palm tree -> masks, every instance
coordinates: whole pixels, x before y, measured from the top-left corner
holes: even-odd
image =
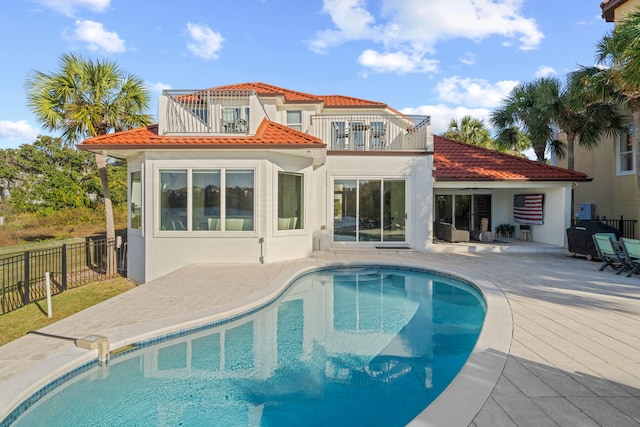
[[[562,92],[558,100],[555,120],[560,129],[567,134],[567,168],[574,171],[574,152],[576,143],[581,146],[590,149],[594,149],[605,135],[614,135],[624,129],[624,120],[618,99],[612,96],[601,96],[595,93],[585,82],[593,78],[594,74],[600,72],[594,67],[587,68],[583,67],[569,74],[566,87]]]
[[[555,126],[556,108],[560,93],[560,81],[554,78],[540,78],[532,82],[522,83],[515,87],[504,101],[502,107],[491,113],[491,121],[497,132],[497,142],[504,146],[517,146],[519,131],[523,131],[528,138],[539,162],[545,162],[545,153],[549,143],[556,152],[563,153],[563,144],[555,138],[557,131]]]
[[[503,144],[511,144],[520,125],[530,139],[538,161],[544,161],[544,154],[548,145],[561,158],[567,156],[568,169],[574,170],[574,150],[576,144],[589,148],[594,148],[605,134],[615,134],[624,128],[623,119],[617,98],[596,96],[583,81],[592,77],[592,70],[580,69],[568,75],[567,84],[563,87],[559,79],[551,78],[539,79],[531,83],[521,84],[514,89],[502,108],[493,113],[492,120],[498,128],[498,141]],[[564,131],[567,136],[567,146],[556,138],[559,131]]]
[[[604,36],[597,46],[596,60],[599,66],[593,72],[593,76],[586,81],[592,91],[603,97],[612,96],[617,96],[630,111],[633,119],[634,138],[637,142],[637,133],[640,128],[640,8],[636,8],[625,17],[621,22],[617,24],[613,32]],[[640,191],[640,149],[636,148],[636,169],[638,185]]]
[[[26,86],[28,106],[45,129],[62,132],[62,139],[71,146],[82,139],[151,124],[151,116],[146,113],[149,107],[149,93],[141,79],[123,71],[114,62],[86,59],[74,54],[64,54],[59,59],[59,71],[49,74],[33,71],[27,79]],[[106,156],[96,152],[95,159],[102,185],[106,215],[106,239],[115,239],[115,229],[106,166]]]
[[[493,139],[491,138],[489,130],[487,129],[483,120],[473,118],[467,114],[459,121],[453,119],[450,121],[448,129],[443,136],[447,138],[454,139],[469,144],[487,148],[493,148]]]

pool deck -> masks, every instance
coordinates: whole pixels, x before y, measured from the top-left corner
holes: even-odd
[[[507,330],[507,337],[489,337],[464,376],[466,382],[453,387],[454,400],[436,400],[436,416],[425,414],[411,424],[417,425],[478,426],[640,426],[640,277],[617,276],[611,271],[598,271],[600,263],[572,257],[565,250],[532,246],[506,247],[482,251],[472,246],[440,244],[428,253],[405,251],[320,251],[307,259],[261,265],[198,264],[183,268],[44,328],[42,332],[78,338],[93,334],[108,336],[113,349],[157,334],[196,325],[202,321],[240,311],[249,304],[268,299],[301,270],[333,263],[353,262],[396,263],[448,271],[472,279],[493,294],[487,305],[494,318],[483,333],[491,333],[492,328]],[[35,391],[33,385],[36,380],[49,380],[68,370],[80,361],[96,358],[96,351],[79,350],[71,342],[35,335],[28,335],[0,348],[0,421],[18,403]]]

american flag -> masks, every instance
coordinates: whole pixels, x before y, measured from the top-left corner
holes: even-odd
[[[543,224],[543,208],[544,194],[521,194],[514,196],[514,218],[516,222],[534,224]]]

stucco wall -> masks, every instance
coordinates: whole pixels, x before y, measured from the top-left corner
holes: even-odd
[[[190,152],[156,153],[147,153],[144,164],[144,236],[138,231],[130,230],[129,263],[130,267],[129,276],[138,282],[143,283],[192,263],[251,263],[275,261],[309,256],[312,251],[312,222],[313,196],[311,159],[284,153],[261,153],[244,150],[240,152],[199,152],[196,160]],[[159,191],[157,186],[159,169],[182,169],[186,168],[227,168],[255,170],[254,207],[255,230],[239,232],[189,231],[159,230]],[[300,173],[304,176],[306,197],[305,208],[306,219],[304,230],[277,231],[277,171],[286,171]],[[142,160],[128,163],[130,170],[139,170]]]

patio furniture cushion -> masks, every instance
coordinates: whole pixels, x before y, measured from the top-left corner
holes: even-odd
[[[451,242],[468,242],[470,239],[470,232],[467,230],[459,230],[452,224],[439,223],[442,228],[442,239]]]

